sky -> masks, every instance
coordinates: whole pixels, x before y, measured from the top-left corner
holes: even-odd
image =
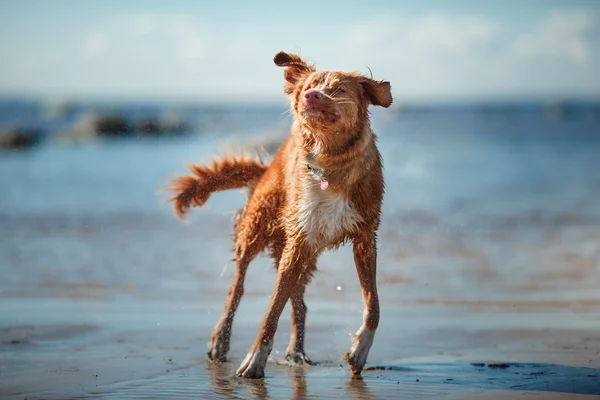
[[[600,0],[517,0],[325,1],[269,1],[45,0],[0,0],[0,96],[17,95],[89,99],[102,98],[200,100],[205,101],[270,102],[284,99],[282,71],[272,63],[273,55],[282,50],[300,54],[321,69],[362,72],[391,82],[395,99],[402,101],[427,101],[529,99],[547,100],[570,99],[600,99]]]

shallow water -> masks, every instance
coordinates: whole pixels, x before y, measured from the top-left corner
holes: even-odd
[[[585,119],[554,122],[529,114],[508,119],[461,113],[392,116],[376,111],[374,122],[385,164],[386,192],[379,247],[379,279],[382,319],[368,365],[391,369],[367,371],[363,381],[351,381],[342,358],[361,319],[362,300],[349,248],[320,257],[318,274],[307,293],[308,317],[307,354],[322,365],[295,369],[270,362],[265,381],[249,382],[230,377],[257,332],[275,277],[269,258],[259,257],[250,268],[245,295],[235,321],[230,363],[218,366],[204,361],[205,345],[233,275],[230,213],[241,206],[245,197],[236,191],[213,195],[206,208],[194,211],[185,225],[175,219],[160,190],[169,177],[185,171],[185,162],[207,160],[227,143],[255,143],[271,138],[275,127],[285,123],[277,110],[253,122],[253,128],[243,127],[170,140],[123,140],[76,147],[48,144],[25,154],[3,154],[0,159],[0,297],[0,394],[6,397],[83,398],[303,398],[344,396],[350,398],[432,398],[489,394],[499,390],[515,392],[600,394],[600,291],[600,202],[600,149],[599,122]],[[279,361],[286,345],[290,319],[287,310],[281,320],[272,356]],[[470,363],[507,362],[508,368],[476,367]]]

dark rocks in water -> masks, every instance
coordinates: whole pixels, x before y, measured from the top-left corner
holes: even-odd
[[[487,363],[489,364],[483,363],[471,363],[471,365],[477,367],[482,368],[487,366],[488,368],[497,369],[502,369],[509,368],[510,366],[510,364],[504,363]]]
[[[92,127],[98,136],[119,137],[132,135],[134,132],[134,127],[123,117],[116,115],[107,115],[105,116],[96,116],[92,123]]]
[[[0,132],[0,149],[18,151],[29,149],[40,144],[42,136],[42,131],[36,128],[14,127],[15,128],[1,129]]]
[[[184,119],[177,116],[151,117],[141,119],[137,121],[129,119],[120,114],[100,114],[90,113],[81,117],[71,128],[57,133],[57,140],[62,141],[81,142],[99,138],[104,139],[111,139],[144,136],[150,136],[155,137],[177,135],[187,133],[192,131],[192,127]]]
[[[159,121],[154,119],[149,119],[142,121],[138,126],[138,131],[143,135],[157,135],[161,133],[162,132],[162,128]]]
[[[74,142],[87,141],[99,138],[113,138],[133,136],[134,132],[134,127],[123,117],[117,114],[98,115],[100,114],[89,113],[84,115],[75,122],[71,128],[61,131],[56,134],[58,141]]]
[[[190,132],[192,129],[188,123],[182,119],[175,116],[167,116],[162,119],[152,118],[141,120],[137,126],[137,130],[140,135],[149,136],[156,136],[169,135],[184,134]]]
[[[490,368],[497,368],[502,369],[509,368],[510,366],[509,364],[505,363],[491,363],[487,365],[489,369]]]

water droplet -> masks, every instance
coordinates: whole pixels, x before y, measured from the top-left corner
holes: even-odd
[[[341,291],[341,286],[337,286],[337,290],[340,291]]]

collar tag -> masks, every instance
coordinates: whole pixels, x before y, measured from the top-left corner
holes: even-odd
[[[307,168],[309,171],[320,179],[320,186],[321,190],[325,190],[327,189],[329,184],[326,178],[324,177],[325,173],[323,170],[314,167],[307,163]]]

